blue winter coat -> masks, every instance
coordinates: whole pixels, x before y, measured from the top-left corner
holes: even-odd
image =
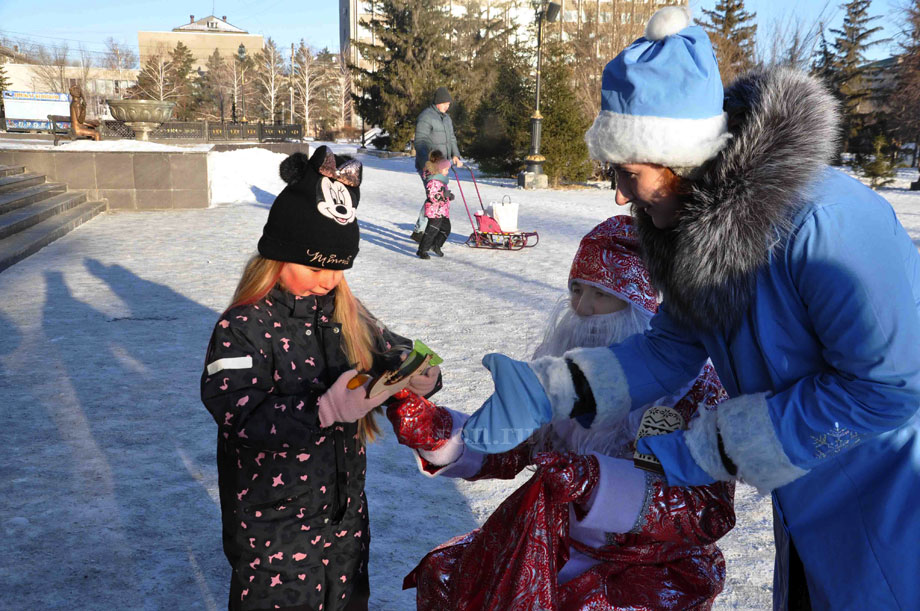
[[[774,585],[774,607],[787,607],[790,538],[801,558],[813,609],[920,609],[920,255],[889,204],[869,188],[824,164],[836,125],[833,102],[817,83],[795,72],[777,71],[748,76],[725,93],[733,139],[706,171],[684,210],[677,231],[656,230],[643,212],[636,211],[644,255],[665,301],[649,332],[607,349],[569,356],[584,372],[597,401],[598,413],[638,407],[684,386],[710,357],[731,399],[719,406],[715,418],[727,455],[744,481],[772,494],[776,514],[777,562]],[[662,448],[689,455],[710,474],[723,468],[715,431],[702,425],[662,438]]]
[[[790,534],[806,571],[809,593],[815,609],[920,609],[920,415],[920,256],[888,203],[854,180],[828,169],[816,186],[818,194],[797,216],[793,238],[756,277],[756,299],[733,334],[716,331],[689,333],[669,316],[667,308],[652,321],[652,331],[611,349],[625,374],[633,406],[640,406],[685,384],[686,375],[675,374],[701,365],[709,356],[731,397],[767,393],[762,402],[751,402],[749,409],[767,409],[764,414],[737,416],[749,423],[763,422],[769,426],[749,428],[745,449],[729,452],[743,473],[746,460],[761,460],[778,443],[784,453],[768,467],[794,480],[773,490],[778,548],[787,549]],[[777,572],[777,608],[785,607],[783,558]]]

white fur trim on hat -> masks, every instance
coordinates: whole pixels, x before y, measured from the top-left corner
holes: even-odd
[[[738,466],[738,478],[757,488],[760,493],[764,494],[791,482],[809,472],[791,463],[776,435],[773,423],[770,417],[765,392],[738,396],[725,401],[717,407],[718,430],[721,434],[726,454]]]
[[[647,40],[654,41],[662,40],[668,36],[673,35],[679,32],[690,25],[692,15],[689,7],[677,6],[669,6],[660,9],[652,15],[646,27],[644,36]]]
[[[725,113],[702,119],[686,119],[622,114],[602,109],[585,136],[586,141],[592,158],[613,163],[652,163],[670,167],[696,167],[716,156],[730,138]]]

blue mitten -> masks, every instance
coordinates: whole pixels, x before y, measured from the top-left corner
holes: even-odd
[[[681,430],[673,433],[643,437],[636,442],[637,451],[646,454],[652,454],[661,462],[669,486],[696,486],[713,484],[716,480],[700,467],[692,456],[686,442],[684,435],[686,431]]]
[[[541,383],[526,362],[513,360],[502,354],[492,353],[485,356],[482,362],[492,375],[495,391],[466,422],[463,432],[464,443],[475,450],[486,453],[500,453],[512,449],[527,439],[538,428],[552,419],[552,407]]]

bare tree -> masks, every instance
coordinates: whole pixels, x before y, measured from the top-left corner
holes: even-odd
[[[263,50],[256,55],[256,76],[260,91],[260,98],[261,106],[269,121],[274,121],[280,108],[280,98],[282,87],[285,83],[285,62],[274,41],[269,37],[265,43]]]
[[[122,82],[130,80],[128,71],[137,66],[137,57],[128,46],[116,41],[110,36],[106,41],[106,51],[102,61],[102,66],[106,69],[115,72],[117,76],[116,97],[121,97],[123,92],[120,89]]]
[[[763,38],[766,44],[759,51],[760,56],[757,63],[767,66],[781,65],[800,69],[807,70],[820,40],[823,24],[833,17],[830,10],[830,0],[826,0],[818,14],[811,21],[805,21],[791,14],[784,15],[777,18],[768,26],[768,35]]]
[[[315,104],[315,97],[327,83],[327,71],[322,64],[316,57],[312,49],[301,40],[299,45],[296,49],[292,69],[292,83],[294,88],[296,105],[299,111],[295,113],[301,120],[305,134],[312,134],[311,125],[311,112]]]
[[[172,70],[172,61],[168,51],[164,45],[159,45],[155,51],[149,55],[138,76],[137,90],[143,98],[161,101],[165,101],[177,98],[181,92],[171,74]]]
[[[30,68],[37,79],[40,87],[46,92],[66,93],[69,88],[69,82],[66,76],[66,68],[68,64],[69,49],[67,44],[47,47],[38,47],[34,56],[37,63]]]

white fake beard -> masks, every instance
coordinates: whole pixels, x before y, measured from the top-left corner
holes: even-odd
[[[536,349],[532,358],[535,359],[544,356],[560,356],[565,352],[574,348],[586,348],[607,346],[621,342],[630,336],[646,331],[653,314],[630,302],[627,308],[608,314],[583,317],[579,315],[572,309],[570,298],[566,295],[558,301],[549,319],[542,343]]]
[[[653,314],[630,302],[628,307],[623,310],[609,314],[584,317],[577,314],[571,307],[571,299],[567,295],[559,300],[550,317],[543,341],[534,352],[533,359],[545,356],[560,356],[570,349],[608,346],[622,341],[633,335],[647,330]],[[533,434],[532,454],[552,450],[572,452],[583,455],[594,451],[610,457],[624,457],[638,427],[638,420],[628,416],[601,429],[586,429],[574,420],[566,420],[544,425]]]

